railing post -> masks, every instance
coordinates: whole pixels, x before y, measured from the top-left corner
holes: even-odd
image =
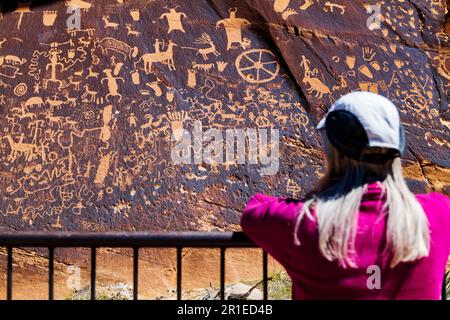
[[[134,247],[133,250],[133,298],[134,300],[138,300],[138,282],[139,274],[138,276],[139,264],[139,249],[138,247]]]
[[[177,248],[177,300],[181,300],[182,298],[182,248],[183,247],[179,246]]]
[[[220,298],[221,300],[225,300],[225,249],[227,248],[223,247],[220,247]]]
[[[91,295],[90,299],[93,300],[97,299],[96,298],[96,248],[92,246],[91,251],[91,289]]]
[[[12,291],[13,283],[12,285],[13,277],[13,251],[12,247],[8,247],[7,250],[7,300],[12,300]]]
[[[444,274],[444,278],[442,286],[441,296],[442,300],[447,300],[447,278],[450,274],[450,271],[449,271]]]
[[[268,257],[267,252],[263,250],[263,300],[268,300]]]
[[[54,300],[54,249],[53,247],[49,247],[48,250],[49,258],[48,256],[49,262],[49,284],[48,282],[49,288],[49,300]]]

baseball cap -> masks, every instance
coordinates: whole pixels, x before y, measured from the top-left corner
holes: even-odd
[[[318,130],[325,129],[327,137],[331,144],[338,150],[347,156],[358,161],[374,163],[382,163],[386,161],[402,155],[406,145],[404,129],[396,106],[388,99],[380,95],[370,92],[356,91],[343,96],[335,102],[317,126]]]

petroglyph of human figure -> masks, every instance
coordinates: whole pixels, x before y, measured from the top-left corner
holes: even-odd
[[[50,69],[51,73],[50,79],[44,79],[44,86],[47,90],[48,86],[48,82],[51,82],[58,83],[58,89],[62,89],[63,85],[62,81],[58,79],[57,78],[57,69],[59,66],[62,71],[64,68],[64,64],[60,62],[60,55],[62,52],[58,47],[65,44],[69,43],[70,41],[63,43],[51,43],[50,45],[51,49],[49,51],[48,55],[44,55],[49,58],[50,62],[46,65],[45,69],[48,70]]]
[[[228,41],[227,46],[227,51],[233,48],[232,44],[236,43],[240,44],[242,48],[248,47],[251,43],[250,39],[246,38],[242,38],[242,28],[247,25],[250,25],[250,23],[247,19],[241,18],[236,18],[237,8],[229,8],[230,17],[225,19],[220,20],[216,23],[216,27],[223,25],[225,29]]]
[[[39,94],[40,92],[41,87],[39,83],[37,81],[33,86],[33,93],[35,94]]]
[[[113,51],[117,53],[122,54],[125,59],[129,58],[130,59],[135,58],[138,54],[138,48],[129,46],[128,44],[122,41],[110,37],[106,37],[101,40],[97,41],[95,41],[95,45],[101,48],[103,54],[109,54],[110,51]]]
[[[187,16],[185,13],[181,12],[177,12],[175,9],[179,7],[177,6],[174,8],[169,9],[169,12],[165,13],[160,16],[160,20],[166,18],[168,23],[169,28],[168,32],[169,34],[173,31],[177,30],[182,32],[185,33],[185,31],[182,24],[181,18],[186,18]],[[164,8],[168,9],[167,7]]]
[[[118,91],[119,87],[117,81],[120,80],[124,82],[125,80],[121,77],[115,77],[112,72],[112,69],[105,69],[104,72],[106,76],[107,77],[102,78],[101,80],[102,84],[106,79],[107,81],[108,88],[109,92],[106,96],[106,100],[109,101],[109,97],[112,96],[112,97],[117,96],[119,97],[119,102],[121,101],[122,97],[122,96]]]

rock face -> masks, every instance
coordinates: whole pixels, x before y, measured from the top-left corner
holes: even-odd
[[[373,2],[300,0],[120,1],[69,0],[64,2],[3,7],[0,26],[0,230],[56,230],[79,231],[131,230],[238,230],[240,212],[249,196],[257,192],[298,197],[306,193],[320,176],[322,162],[319,139],[314,128],[329,106],[340,96],[353,90],[368,90],[388,96],[397,106],[407,131],[408,147],[403,160],[411,188],[417,192],[439,191],[450,194],[448,135],[449,115],[447,100],[450,95],[450,65],[447,6],[444,0],[414,0]],[[227,153],[225,136],[234,129],[247,129],[247,155],[252,153],[250,129],[255,129],[261,141],[273,147],[267,157],[236,159]],[[177,146],[190,153],[181,164],[175,161]],[[208,129],[217,134],[214,146],[204,138]],[[223,157],[214,157],[205,146],[224,151]],[[279,164],[276,160],[276,133],[279,129]]]

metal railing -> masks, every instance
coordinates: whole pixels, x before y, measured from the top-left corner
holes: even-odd
[[[49,288],[48,296],[49,300],[54,300],[54,254],[55,248],[66,248],[71,247],[90,248],[91,252],[90,285],[90,299],[95,301],[96,293],[96,254],[98,248],[133,248],[133,299],[138,300],[139,252],[139,248],[176,248],[177,270],[177,299],[181,301],[182,295],[182,248],[220,248],[220,300],[225,299],[225,252],[227,248],[256,248],[256,246],[243,232],[169,232],[159,233],[137,232],[85,233],[53,232],[15,232],[13,233],[0,233],[0,247],[7,247],[7,300],[12,300],[13,286],[13,248],[29,247],[36,248],[41,247],[48,248],[48,278]],[[263,299],[267,301],[268,295],[267,285],[268,281],[267,260],[267,253],[263,251]]]
[[[55,248],[68,248],[72,247],[90,248],[91,252],[90,285],[90,298],[95,301],[96,293],[96,254],[98,248],[133,248],[133,299],[138,300],[139,254],[139,248],[176,248],[177,270],[177,299],[181,301],[182,295],[182,248],[220,248],[220,300],[225,299],[225,253],[227,248],[254,248],[258,247],[242,232],[167,232],[162,233],[134,232],[88,233],[53,232],[15,232],[13,233],[0,233],[0,247],[7,247],[7,300],[12,300],[13,284],[13,248],[30,247],[34,248],[41,247],[48,248],[48,264],[49,273],[48,278],[49,288],[48,296],[49,300],[54,300],[54,254]],[[263,251],[262,267],[263,279],[263,299],[268,300],[268,284],[267,253]],[[446,277],[450,276],[447,272],[442,288],[442,299],[446,300]]]

